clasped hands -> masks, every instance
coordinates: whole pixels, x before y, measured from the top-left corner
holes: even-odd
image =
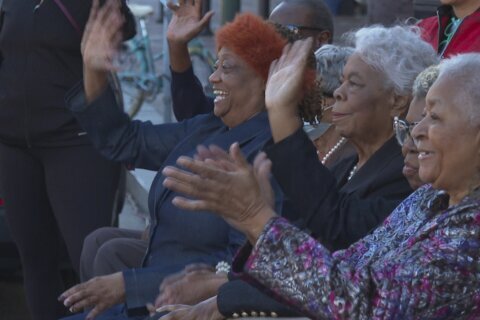
[[[215,146],[205,147],[201,146],[197,148],[197,153],[194,158],[181,157],[177,160],[177,164],[186,170],[171,166],[164,168],[163,173],[166,177],[163,183],[165,187],[188,197],[177,196],[172,200],[173,204],[183,209],[190,210],[203,210],[213,212],[221,216],[231,225],[245,234],[250,242],[254,244],[262,232],[265,225],[275,214],[273,209],[274,195],[269,179],[271,167],[271,162],[263,151],[255,158],[253,166],[248,163],[242,154],[238,143],[233,143],[228,153]]]

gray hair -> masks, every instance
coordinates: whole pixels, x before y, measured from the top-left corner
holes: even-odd
[[[438,62],[436,53],[432,46],[421,39],[419,28],[410,26],[396,26],[388,28],[378,25],[372,26],[360,29],[354,33],[353,37],[355,45],[355,53],[359,55],[363,61],[371,67],[384,75],[385,79],[386,88],[392,88],[396,94],[404,96],[410,95],[414,80],[419,73],[429,66]]]
[[[432,65],[426,69],[421,72],[416,78],[413,85],[413,96],[419,98],[425,98],[430,88],[438,77],[439,73],[439,65]]]
[[[476,126],[480,126],[480,109],[479,105],[480,99],[480,53],[469,53],[467,54],[461,54],[445,60],[439,65],[439,74],[438,79],[446,77],[457,84],[453,93],[455,96],[454,100],[456,104],[462,107],[466,107],[467,115],[472,125]]]
[[[315,52],[316,62],[317,79],[320,81],[320,86],[323,92],[333,96],[333,92],[341,85],[341,79],[344,67],[348,59],[354,51],[354,48],[350,47],[344,47],[333,45],[324,45]]]

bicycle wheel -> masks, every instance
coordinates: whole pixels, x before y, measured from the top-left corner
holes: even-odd
[[[124,43],[119,51],[116,63],[118,64],[120,69],[117,73],[120,82],[123,95],[124,107],[126,113],[132,118],[137,114],[145,99],[146,93],[144,89],[141,85],[142,76],[148,73],[148,69],[143,49],[136,46],[134,42],[130,41]]]

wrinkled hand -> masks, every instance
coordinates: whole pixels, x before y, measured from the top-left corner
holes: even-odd
[[[165,311],[171,311],[168,314],[160,318],[160,320],[219,320],[226,319],[220,313],[217,306],[217,301],[215,296],[198,304],[194,306],[176,305],[171,305],[160,308],[156,311],[160,312]]]
[[[84,283],[77,285],[62,293],[59,299],[72,312],[77,312],[87,308],[92,308],[86,318],[88,320],[93,319],[103,311],[115,305],[123,302],[125,298],[125,287],[123,275],[120,271],[111,275],[96,277]]]
[[[190,171],[189,172],[170,166],[166,167],[162,173],[167,177],[164,181],[164,186],[194,199],[189,199],[177,196],[172,201],[174,205],[187,210],[203,210],[215,212],[220,215],[230,224],[247,235],[250,241],[255,242],[269,219],[275,215],[273,211],[273,193],[269,179],[271,164],[264,153],[256,157],[253,167],[249,165],[241,153],[238,143],[234,143],[231,147],[229,155],[223,154],[212,159],[198,154],[195,159],[180,157],[176,163]],[[209,148],[211,154],[219,153],[218,148]]]
[[[113,71],[116,69],[113,63],[114,58],[117,52],[118,47],[122,40],[122,35],[121,28],[124,22],[120,9],[121,4],[119,0],[107,0],[101,8],[99,6],[99,0],[94,0],[92,6],[82,39],[81,46],[81,50],[83,58],[84,66],[87,69],[101,71]]]
[[[206,27],[214,13],[213,11],[207,12],[203,17],[201,16],[202,6],[202,0],[180,0],[178,5],[171,2],[168,2],[167,6],[173,11],[173,15],[167,30],[167,40],[171,43],[177,43],[186,44],[195,37]]]
[[[159,290],[162,291],[164,287],[173,283],[183,278],[187,273],[194,272],[198,272],[202,271],[209,272],[215,272],[215,268],[213,266],[203,263],[195,263],[187,265],[182,271],[181,271],[165,277],[160,286]]]
[[[302,98],[303,94],[304,77],[307,66],[308,57],[311,52],[313,44],[312,38],[305,39],[296,41],[292,44],[287,44],[283,50],[282,55],[278,60],[273,61],[270,67],[265,93],[266,105],[268,111],[276,110],[277,111],[287,111],[296,114],[298,105]]]
[[[292,134],[302,126],[302,121],[300,117],[299,105],[305,93],[304,82],[308,57],[312,49],[313,42],[311,38],[299,41],[286,45],[280,58],[271,63],[265,94],[265,101],[267,110],[273,139],[275,143],[279,142]]]
[[[177,305],[179,304],[192,305],[200,302],[215,295],[221,285],[228,281],[227,274],[216,274],[215,270],[203,268],[203,269],[192,270],[188,271],[186,270],[166,278],[162,283],[160,287],[160,293],[155,302],[155,307],[158,308],[165,305]]]

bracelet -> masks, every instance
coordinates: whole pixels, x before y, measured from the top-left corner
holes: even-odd
[[[229,265],[226,261],[221,261],[219,262],[218,262],[215,268],[216,272],[216,274],[223,273],[229,273],[231,269],[230,263]]]

